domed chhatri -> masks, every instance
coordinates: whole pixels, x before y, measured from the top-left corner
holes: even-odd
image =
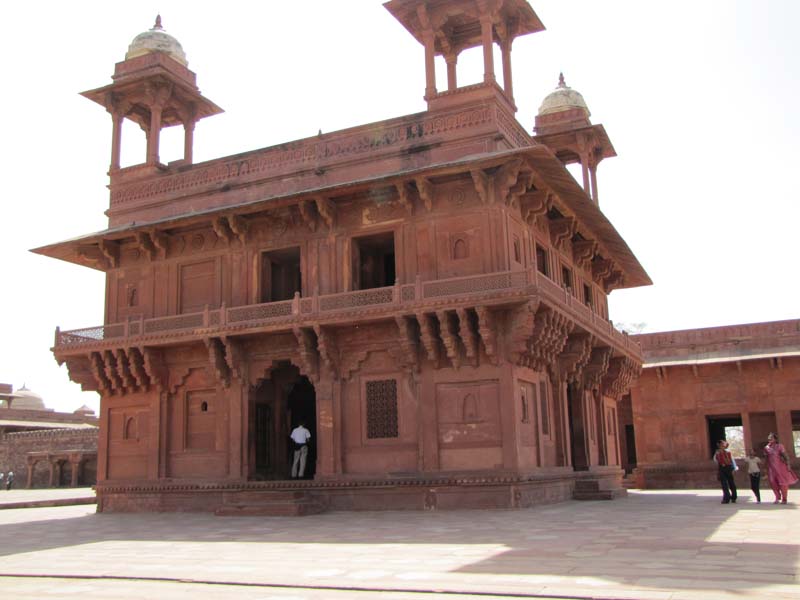
[[[539,109],[538,115],[540,116],[577,109],[584,111],[586,118],[592,116],[582,94],[566,85],[563,73],[560,73],[558,86],[555,90],[545,97]]]
[[[136,36],[131,43],[125,56],[126,60],[132,59],[142,55],[154,52],[161,52],[170,56],[184,66],[188,66],[188,62],[184,51],[181,45],[175,38],[164,31],[161,21],[161,16],[157,15],[153,28]]]

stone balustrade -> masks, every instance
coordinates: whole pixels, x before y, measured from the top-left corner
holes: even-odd
[[[503,305],[521,301],[533,296],[565,313],[582,327],[604,338],[611,344],[637,357],[642,355],[638,344],[563,288],[538,271],[531,269],[500,272],[427,281],[417,279],[416,283],[331,294],[302,297],[298,294],[291,300],[233,307],[207,308],[200,312],[136,320],[68,331],[56,330],[54,351],[59,354],[116,347],[124,342],[136,345],[183,338],[225,335],[244,330],[282,329],[312,323],[346,322],[348,318],[388,318],[398,314],[411,314],[478,304]]]

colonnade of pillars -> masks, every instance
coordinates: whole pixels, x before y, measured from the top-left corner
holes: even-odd
[[[69,463],[70,473],[70,487],[77,487],[79,484],[81,472],[86,461],[90,458],[86,453],[78,452],[79,453],[59,454],[28,455],[27,460],[27,478],[26,487],[30,489],[33,485],[34,472],[37,464],[42,461],[47,461],[49,470],[48,487],[60,487],[64,467]]]

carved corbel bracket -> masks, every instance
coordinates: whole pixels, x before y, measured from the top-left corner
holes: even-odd
[[[91,355],[86,356],[72,356],[58,362],[61,364],[66,363],[67,368],[70,380],[80,385],[83,391],[100,391],[99,381],[95,375],[92,363]]]
[[[242,215],[230,215],[227,217],[229,228],[231,231],[240,241],[243,245],[247,242],[249,230],[249,223]]]
[[[136,383],[136,387],[146,391],[150,385],[150,379],[144,367],[144,358],[138,348],[134,347],[131,347],[126,349],[130,371]]]
[[[472,169],[470,172],[476,192],[482,204],[491,204],[494,200],[489,176],[481,169]]]
[[[558,357],[558,364],[559,372],[562,373],[568,383],[580,383],[582,372],[586,365],[590,360],[594,338],[588,333],[581,332],[571,334],[568,338],[564,348]]]
[[[622,357],[617,357],[610,360],[608,371],[602,381],[602,385],[604,394],[615,398],[619,398],[629,390],[632,384],[640,375],[642,368],[641,364],[626,356]]]
[[[603,280],[603,284],[604,290],[608,293],[620,287],[624,284],[624,274],[618,270],[614,270],[610,275]]]
[[[137,382],[132,372],[129,358],[125,350],[121,348],[117,348],[114,353],[116,361],[116,367],[118,376],[122,384],[122,391],[135,391],[137,388]]]
[[[570,240],[577,231],[577,222],[575,218],[571,217],[564,217],[551,220],[549,224],[550,230],[551,240],[554,246],[563,250],[567,241]]]
[[[163,357],[160,351],[155,349],[144,347],[139,347],[138,350],[142,357],[144,370],[147,375],[150,385],[155,386],[159,392],[164,392],[167,380],[167,376],[165,371]]]
[[[509,193],[513,187],[517,184],[522,164],[522,158],[516,158],[500,166],[498,170],[494,173],[494,200],[500,202],[508,202]]]
[[[317,343],[317,348],[321,361],[327,372],[334,381],[338,381],[340,377],[339,360],[339,353],[335,341],[329,333],[319,325],[315,324],[313,328],[316,335]]]
[[[102,354],[99,352],[92,352],[89,357],[90,363],[90,369],[95,379],[98,389],[101,393],[112,393],[112,383],[108,378],[106,373],[105,366]]]
[[[434,185],[426,178],[422,177],[418,177],[414,180],[418,194],[425,207],[427,212],[431,212],[433,208],[434,192]]]
[[[431,315],[419,312],[416,316],[420,327],[420,337],[426,352],[427,357],[433,363],[434,368],[438,369],[440,364],[439,339],[436,330],[437,326],[434,322]]]
[[[597,251],[598,246],[597,242],[590,240],[576,240],[572,245],[574,261],[583,268],[589,268],[591,262]]]
[[[478,329],[485,353],[491,363],[495,365],[498,365],[497,344],[497,335],[498,337],[497,323],[493,312],[487,306],[479,305],[475,309],[478,319]]]
[[[312,202],[308,200],[303,200],[298,203],[298,209],[303,221],[312,233],[316,232],[318,219],[314,208],[312,208]]]
[[[586,389],[595,390],[599,389],[602,380],[609,368],[609,362],[613,353],[613,348],[606,346],[599,346],[592,349],[589,360],[583,370],[583,384]]]
[[[111,266],[115,268],[119,266],[120,247],[118,242],[103,239],[98,242],[98,246],[103,255],[107,259]]]
[[[409,183],[404,182],[394,184],[397,191],[399,204],[404,208],[409,215],[413,215],[413,196],[412,196]]]
[[[298,349],[300,366],[298,365],[307,377],[313,381],[319,381],[320,376],[319,371],[319,358],[317,354],[315,337],[314,333],[311,329],[295,327],[293,332],[298,343]]]
[[[399,345],[403,352],[407,367],[413,372],[419,372],[419,347],[417,327],[413,316],[405,316],[399,315],[395,317],[395,321],[398,327],[398,335]]]
[[[450,360],[453,367],[457,370],[461,367],[462,354],[456,331],[456,326],[452,318],[452,313],[449,311],[437,311],[436,314],[439,324],[439,330],[441,338],[445,348],[446,354]]]
[[[539,218],[543,216],[553,207],[554,201],[554,196],[551,192],[544,190],[538,190],[533,192],[528,192],[520,197],[520,205],[522,216],[526,223],[531,226],[534,226]]]
[[[89,245],[79,246],[77,250],[78,256],[86,263],[90,266],[92,266],[104,271],[109,269],[112,265],[108,258],[104,253],[99,245],[95,244],[87,244]]]
[[[170,82],[161,82],[147,81],[144,86],[146,98],[152,107],[163,107],[169,100],[172,95],[173,89],[173,84]]]
[[[476,320],[471,311],[465,308],[457,308],[456,312],[458,319],[458,333],[461,343],[465,350],[465,354],[472,366],[478,367],[479,358],[478,335]]]
[[[508,360],[513,364],[523,364],[527,361],[524,360],[530,339],[534,331],[535,318],[539,303],[539,299],[534,299],[516,306],[511,310],[507,324],[506,334],[507,342]]]
[[[224,346],[222,342],[219,338],[205,338],[204,342],[208,350],[209,361],[213,372],[217,380],[222,386],[226,388],[230,386],[231,378],[231,371],[226,360]]]
[[[244,371],[247,363],[244,357],[244,353],[242,347],[241,342],[233,338],[222,336],[221,340],[224,350],[224,357],[229,370],[230,375],[234,378],[242,382],[247,382],[247,375]]]
[[[610,276],[615,266],[613,261],[609,259],[605,259],[597,256],[592,261],[592,275],[594,280],[598,283],[602,284],[605,279]]]
[[[232,229],[228,220],[228,219],[223,216],[213,218],[211,223],[213,230],[219,239],[224,240],[228,245],[232,242],[236,235]]]
[[[320,216],[325,223],[330,231],[334,230],[336,219],[336,208],[335,203],[331,200],[317,195],[314,199],[317,210]]]
[[[574,328],[574,322],[563,314],[552,309],[547,308],[537,313],[528,352],[531,367],[537,370],[543,370],[549,368],[556,371],[558,366],[556,359],[565,347],[568,337]]]
[[[136,234],[136,242],[140,250],[147,255],[150,260],[154,260],[158,254],[158,250],[151,236],[149,231],[138,231]]]
[[[103,351],[103,361],[106,377],[110,383],[112,393],[124,393],[125,389],[122,379],[117,369],[117,360],[114,352],[110,350]]]

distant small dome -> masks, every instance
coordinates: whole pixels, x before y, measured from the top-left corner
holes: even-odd
[[[91,408],[84,404],[79,408],[75,410],[73,414],[79,415],[90,416],[95,416],[95,411]]]
[[[162,27],[160,14],[158,15],[153,28],[136,36],[131,43],[125,56],[126,60],[154,52],[163,52],[185,66],[189,65],[180,43],[172,36],[166,33]]]
[[[23,385],[23,386],[14,392],[11,404],[11,409],[38,410],[46,410],[42,397],[38,394],[30,390]]]
[[[580,109],[584,111],[587,118],[591,115],[587,105],[582,95],[565,84],[563,73],[560,73],[558,87],[544,99],[539,109],[538,115],[541,116],[569,110]]]

